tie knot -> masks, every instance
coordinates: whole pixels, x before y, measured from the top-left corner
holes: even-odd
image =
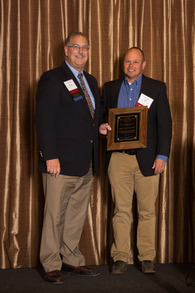
[[[79,73],[78,76],[79,79],[81,79],[83,75],[82,73]]]

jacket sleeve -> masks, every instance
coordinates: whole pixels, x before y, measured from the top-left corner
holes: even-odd
[[[59,92],[58,94],[59,89],[58,82],[54,75],[46,71],[42,76],[39,82],[37,92],[36,99],[35,120],[35,124],[41,156],[44,161],[46,160],[53,159],[58,157],[57,149],[56,134],[55,127],[55,123],[57,112],[59,105]]]
[[[170,109],[167,97],[166,91],[166,87],[165,83],[162,83],[161,91],[157,100],[157,150],[157,154],[162,155],[169,157],[170,151],[171,142],[172,134],[172,121]]]
[[[108,88],[107,83],[106,82],[103,87],[102,94],[100,101],[100,114],[99,125],[101,125],[103,123],[107,122],[108,110],[108,103],[109,91],[108,93],[106,89]]]

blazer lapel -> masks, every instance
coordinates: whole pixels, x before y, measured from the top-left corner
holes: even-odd
[[[147,81],[148,78],[144,75],[142,75],[142,82],[140,91],[139,95],[140,97],[141,93],[146,93],[144,94],[148,95],[147,90],[151,88],[148,84],[148,79]]]
[[[79,83],[72,72],[66,64],[65,61],[62,66],[64,72],[66,76],[66,80],[73,79],[75,83],[79,89],[79,91],[83,94],[82,88],[81,88]]]
[[[81,99],[82,104],[84,107],[84,109],[89,113],[90,117],[91,115],[87,102],[85,98],[85,96],[81,87],[79,83],[70,69],[66,64],[65,61],[62,66],[63,68],[63,70],[66,76],[66,79],[64,81],[66,80],[73,79],[73,80],[78,88],[79,90],[79,91],[83,97],[82,101]],[[70,93],[71,99],[72,97]]]

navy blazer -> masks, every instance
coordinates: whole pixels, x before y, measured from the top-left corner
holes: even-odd
[[[170,110],[166,92],[166,86],[164,82],[158,81],[147,77],[143,75],[142,80],[140,95],[142,93],[148,96],[154,100],[151,106],[148,111],[147,134],[147,147],[142,149],[137,149],[137,159],[141,170],[144,176],[149,176],[154,175],[154,171],[152,168],[155,159],[157,155],[165,155],[169,158],[172,133],[172,122]],[[103,121],[102,119],[107,116],[109,108],[117,108],[118,99],[119,93],[123,80],[122,78],[116,80],[105,83],[103,89],[103,95],[101,100],[100,115],[100,120]],[[107,167],[111,156],[111,150],[107,154]]]
[[[40,79],[36,97],[35,123],[40,151],[39,170],[42,172],[46,172],[46,160],[59,158],[61,167],[61,174],[73,176],[83,176],[88,172],[91,160],[93,163],[93,168],[95,174],[97,172],[98,154],[98,130],[99,108],[99,97],[97,79],[85,71],[84,73],[89,85],[95,99],[95,110],[94,119],[92,119],[86,99],[80,86],[72,72],[64,61],[62,66],[45,72]],[[77,86],[81,95],[80,99],[75,100],[65,85],[64,82],[72,79]]]

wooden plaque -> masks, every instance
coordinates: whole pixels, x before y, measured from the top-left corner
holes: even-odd
[[[108,132],[107,143],[107,150],[123,150],[128,149],[147,148],[147,118],[148,110],[146,106],[138,106],[140,107],[117,108],[113,108],[109,109],[108,118],[108,124],[111,126],[112,130]]]

